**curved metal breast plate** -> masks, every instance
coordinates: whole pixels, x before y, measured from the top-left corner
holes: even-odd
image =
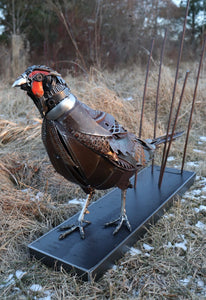
[[[78,141],[60,125],[54,121],[50,121],[45,119],[43,123],[42,134],[43,141],[51,161],[56,171],[69,180],[80,185],[86,192],[92,187],[98,189],[107,189],[116,186],[123,188],[127,188],[129,185],[129,179],[134,173],[134,169],[126,171],[114,165],[111,161],[96,153]]]
[[[101,126],[92,118],[88,112],[81,103],[77,100],[72,110],[70,110],[60,117],[58,120],[65,128],[72,129],[76,131],[80,132],[97,136],[112,136],[112,134]]]

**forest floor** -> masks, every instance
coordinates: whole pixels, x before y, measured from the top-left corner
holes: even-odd
[[[57,271],[44,265],[39,261],[30,258],[27,245],[81,209],[81,200],[85,195],[78,186],[71,184],[55,172],[49,160],[41,140],[41,120],[37,110],[26,94],[18,89],[14,89],[3,81],[0,82],[0,223],[0,299],[129,299],[206,299],[206,129],[206,107],[205,103],[206,87],[204,69],[201,73],[185,165],[185,169],[197,172],[195,184],[184,195],[175,200],[174,204],[156,224],[152,226],[142,238],[96,282],[83,282],[71,273],[67,273],[64,269]],[[135,66],[111,72],[92,69],[88,77],[73,77],[68,74],[65,78],[73,93],[83,102],[95,108],[110,112],[126,128],[134,133],[138,132],[145,75],[145,71]],[[163,66],[158,117],[158,135],[165,134],[174,82],[175,69]],[[152,137],[158,71],[158,67],[154,64],[151,71],[148,86],[143,127],[143,138]],[[190,112],[197,71],[198,62],[189,65],[191,72],[186,89],[178,123],[177,130],[186,130]],[[180,169],[185,138],[185,135],[173,143],[169,158],[168,165]],[[180,70],[175,101],[175,110],[180,96],[187,64]],[[162,147],[158,152],[155,161],[158,165],[161,161]],[[104,193],[98,190],[95,200]]]

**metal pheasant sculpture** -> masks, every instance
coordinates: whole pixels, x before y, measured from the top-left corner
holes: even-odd
[[[95,189],[103,190],[113,187],[117,187],[121,189],[121,209],[119,218],[104,225],[108,226],[117,224],[113,234],[117,234],[124,222],[130,232],[132,229],[127,216],[125,206],[127,189],[132,186],[130,182],[131,177],[145,167],[152,158],[157,146],[170,140],[171,136],[164,136],[150,140],[142,140],[126,130],[115,119],[112,115],[98,110],[94,110],[81,102],[71,93],[69,88],[59,73],[46,66],[41,66],[35,65],[30,67],[14,82],[13,87],[21,87],[33,101],[37,107],[43,119],[42,132],[42,139],[50,159],[56,171],[68,180],[77,184],[88,194],[87,198],[78,219],[77,224],[69,225],[61,229],[66,231],[59,236],[60,240],[64,238],[75,230],[79,230],[81,238],[85,237],[84,230],[84,226],[91,223],[85,219],[85,214],[90,201],[94,193]],[[174,134],[173,139],[179,137],[183,132]]]

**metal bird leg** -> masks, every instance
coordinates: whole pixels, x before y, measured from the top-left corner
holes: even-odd
[[[60,230],[67,230],[66,232],[62,233],[59,237],[60,240],[64,239],[67,236],[73,232],[77,230],[79,230],[81,238],[83,239],[85,238],[84,227],[90,224],[91,224],[91,222],[84,219],[85,214],[88,213],[87,208],[94,194],[94,190],[91,190],[86,199],[83,207],[78,218],[78,220],[76,224],[71,224],[64,226],[61,227]],[[83,223],[85,223],[87,224],[83,226]]]
[[[115,235],[120,229],[124,222],[125,222],[126,225],[128,230],[131,232],[132,230],[131,226],[129,222],[128,218],[126,214],[126,210],[125,206],[126,202],[126,194],[127,190],[122,190],[121,193],[121,210],[119,218],[118,218],[113,221],[109,222],[105,224],[106,228],[108,226],[115,225],[118,221],[118,223],[115,230],[114,229],[113,235]]]

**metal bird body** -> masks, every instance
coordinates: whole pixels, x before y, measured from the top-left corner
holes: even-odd
[[[146,164],[145,155],[146,148],[137,141],[135,146],[135,136],[128,133],[121,126],[119,131],[112,133],[113,128],[109,130],[105,127],[112,127],[115,122],[114,118],[106,113],[94,111],[87,108],[80,102],[77,99],[73,108],[63,113],[58,119],[52,120],[44,118],[42,130],[43,141],[52,162],[56,170],[67,179],[78,184],[87,192],[90,188],[99,189],[107,189],[114,186],[124,189],[128,188],[129,184],[129,178],[135,173],[138,168],[142,167]],[[91,118],[96,115],[98,118]],[[103,117],[100,120],[99,116]]]
[[[106,224],[107,226],[118,223],[114,233],[117,233],[125,221],[127,227],[131,232],[131,227],[127,218],[125,206],[127,188],[131,187],[130,179],[133,175],[146,166],[152,158],[157,145],[166,141],[164,136],[149,142],[138,138],[133,134],[124,129],[115,119],[112,115],[98,110],[94,110],[81,102],[73,95],[65,82],[58,73],[47,67],[43,66],[31,66],[14,82],[13,86],[19,86],[28,93],[39,110],[43,118],[42,133],[42,138],[49,157],[56,171],[68,180],[77,184],[88,194],[87,199],[78,219],[78,223],[70,225],[66,227],[67,231],[60,235],[60,239],[64,238],[73,231],[78,229],[82,238],[84,238],[84,223],[90,223],[84,217],[86,211],[95,189],[103,190],[116,186],[122,190],[122,200],[120,216],[118,219]]]

